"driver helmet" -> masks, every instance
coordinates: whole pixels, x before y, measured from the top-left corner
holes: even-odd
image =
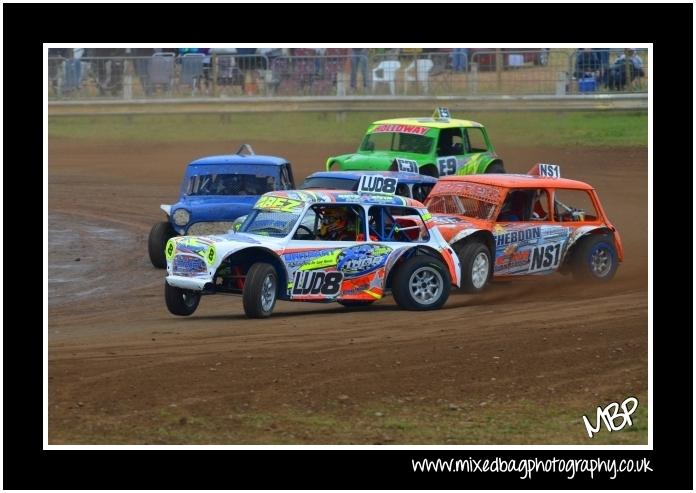
[[[347,211],[343,208],[326,208],[321,219],[320,233],[323,238],[331,237],[335,237],[341,232],[346,230],[348,223],[348,216]]]

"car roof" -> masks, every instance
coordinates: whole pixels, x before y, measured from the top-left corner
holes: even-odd
[[[594,187],[586,183],[574,180],[563,178],[554,178],[531,175],[515,174],[476,174],[472,175],[462,175],[441,177],[439,181],[462,181],[511,188],[564,188],[571,189],[592,190]]]
[[[306,203],[334,203],[379,204],[403,206],[408,206],[418,208],[425,207],[422,203],[413,199],[397,195],[359,193],[346,190],[324,189],[314,189],[310,190],[298,190],[276,191],[268,192],[264,195],[280,197],[286,197],[290,199],[300,200]]]
[[[231,155],[220,155],[203,157],[193,161],[188,165],[234,165],[238,164],[243,165],[263,165],[278,166],[288,163],[286,159],[277,156],[257,155],[229,154]]]
[[[413,117],[411,118],[400,118],[375,121],[373,124],[390,124],[409,125],[440,129],[447,128],[470,127],[483,127],[483,125],[477,122],[468,120],[452,119],[445,120],[432,118],[433,117]]]
[[[396,178],[401,182],[412,183],[436,183],[437,179],[430,176],[413,173],[390,171],[364,170],[366,171],[323,171],[315,172],[307,176],[307,178],[327,178],[350,179],[359,180],[361,175],[368,174]]]

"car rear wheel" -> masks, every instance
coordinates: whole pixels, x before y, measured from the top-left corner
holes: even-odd
[[[271,315],[276,302],[278,287],[278,276],[273,266],[267,263],[259,262],[252,265],[247,273],[243,290],[243,306],[246,315],[251,318],[266,318]]]
[[[447,301],[450,291],[450,278],[446,268],[441,260],[429,256],[421,255],[410,258],[397,268],[392,281],[392,290],[396,303],[403,309],[420,311],[438,309]]]
[[[487,168],[485,172],[487,174],[499,173],[502,174],[506,173],[505,169],[504,168],[503,163],[502,163],[498,161],[490,164]]]
[[[473,294],[481,292],[490,279],[491,271],[491,255],[490,251],[484,244],[477,241],[471,241],[461,246],[458,250],[458,256],[460,261],[461,273],[461,288],[464,292]]]
[[[148,240],[148,250],[150,259],[153,266],[157,268],[166,268],[166,263],[165,250],[166,244],[170,238],[177,236],[177,232],[172,227],[169,222],[158,222],[151,229]]]
[[[166,305],[171,314],[182,316],[189,316],[195,312],[200,302],[200,292],[178,288],[170,285],[165,280],[165,299]]]
[[[590,235],[580,240],[580,243],[575,247],[571,261],[573,274],[576,279],[586,281],[605,282],[611,280],[614,276],[618,267],[618,258],[615,247],[613,237],[606,234]]]
[[[439,173],[435,165],[430,164],[426,164],[426,165],[420,167],[418,172],[422,175],[430,176],[435,178],[439,178]]]

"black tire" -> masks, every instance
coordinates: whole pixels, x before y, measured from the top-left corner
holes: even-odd
[[[461,288],[464,292],[473,294],[482,292],[485,288],[487,283],[491,280],[492,266],[491,252],[483,243],[476,241],[469,241],[457,248],[457,253],[459,258],[461,271]]]
[[[243,305],[245,313],[249,318],[266,318],[271,315],[277,298],[278,288],[278,276],[273,266],[267,263],[259,262],[252,265],[247,273],[243,291]]]
[[[189,316],[195,312],[199,304],[201,295],[200,292],[182,289],[177,287],[171,286],[165,281],[165,299],[166,305],[171,314],[182,316]]]
[[[373,304],[377,300],[368,300],[370,301],[362,300],[337,300],[338,303],[343,306],[348,308],[363,307]]]
[[[490,174],[497,173],[502,174],[506,173],[505,169],[502,162],[498,161],[492,163],[486,168],[485,173],[486,174]]]
[[[614,242],[613,236],[608,234],[597,234],[582,238],[572,251],[571,264],[573,274],[576,279],[584,281],[605,282],[611,280],[614,276],[618,267],[618,258]]]
[[[398,269],[394,274],[392,281],[392,290],[396,303],[403,309],[420,311],[438,309],[446,302],[449,296],[451,281],[446,267],[439,259],[429,256],[422,255],[412,257],[396,268]],[[429,299],[424,297],[431,295]],[[434,287],[436,291],[432,292]]]
[[[158,222],[151,229],[148,240],[148,250],[150,259],[153,266],[157,268],[166,268],[165,246],[169,239],[177,235],[177,233],[172,227],[169,222]]]

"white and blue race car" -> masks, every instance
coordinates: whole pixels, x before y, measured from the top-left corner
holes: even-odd
[[[428,310],[440,308],[448,298],[451,286],[460,284],[460,260],[439,232],[426,208],[415,200],[395,195],[397,179],[372,175],[363,178],[357,191],[333,190],[270,191],[259,199],[239,229],[220,236],[183,236],[170,239],[165,248],[167,275],[165,283],[165,302],[171,314],[186,316],[195,313],[202,295],[221,293],[242,295],[245,314],[253,318],[270,317],[277,300],[319,302],[335,301],[345,306],[369,305],[391,292],[400,307],[410,310]],[[337,217],[342,218],[341,230],[327,233],[327,224]]]

